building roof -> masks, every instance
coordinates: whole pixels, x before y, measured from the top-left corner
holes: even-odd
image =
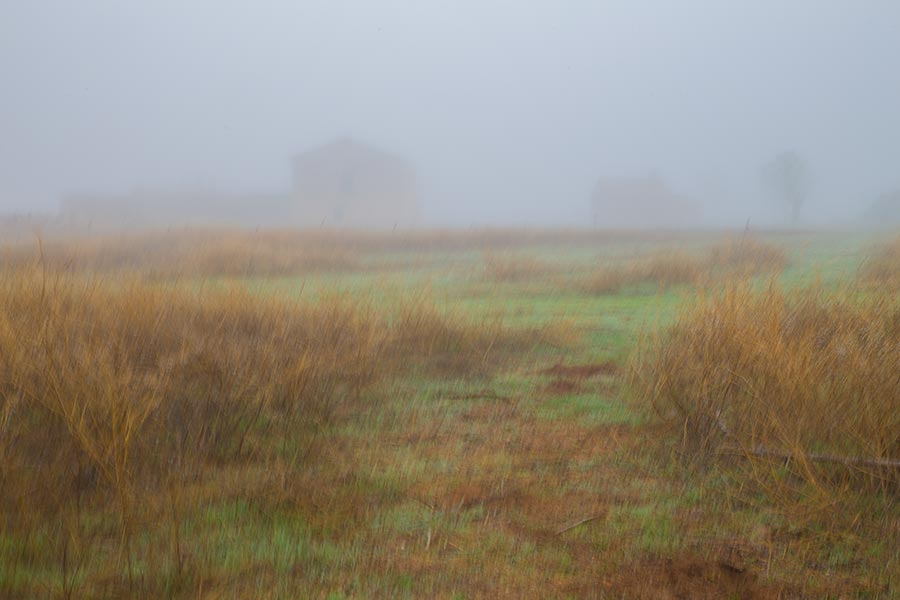
[[[597,224],[631,227],[640,226],[669,227],[681,227],[695,223],[700,213],[697,203],[691,198],[672,191],[661,177],[655,176],[631,177],[601,178],[596,184],[591,197],[592,210]]]
[[[315,165],[321,162],[329,162],[338,161],[343,163],[360,164],[378,164],[383,167],[390,166],[394,168],[413,169],[413,165],[405,159],[390,152],[366,143],[347,137],[342,137],[299,153],[293,159],[294,168],[307,165]]]

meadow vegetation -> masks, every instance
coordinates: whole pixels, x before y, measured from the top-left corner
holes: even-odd
[[[8,267],[41,265],[46,268],[82,272],[135,274],[166,277],[178,276],[207,277],[277,276],[322,271],[348,271],[360,268],[357,253],[351,245],[327,238],[323,240],[317,236],[300,236],[286,232],[268,232],[264,234],[240,231],[191,230],[124,234],[107,234],[84,239],[63,237],[46,240],[37,237],[6,246],[0,255],[0,262]]]
[[[555,274],[558,269],[544,261],[532,256],[508,253],[486,252],[483,256],[485,277],[488,281],[509,283],[524,282],[530,282],[547,278]]]
[[[308,460],[317,435],[328,428],[337,409],[358,403],[381,380],[420,369],[484,372],[505,352],[522,352],[553,334],[548,327],[511,331],[498,319],[471,321],[440,308],[423,295],[404,299],[392,309],[376,309],[366,300],[333,293],[312,301],[260,295],[244,288],[187,290],[176,284],[153,284],[135,276],[113,280],[52,267],[28,265],[4,270],[0,287],[0,366],[3,393],[0,411],[0,508],[3,518],[3,582],[8,592],[18,583],[23,561],[29,569],[62,563],[58,589],[66,596],[75,591],[88,559],[103,564],[103,546],[115,546],[112,570],[132,585],[139,567],[135,566],[135,537],[181,507],[173,502],[192,503],[191,490],[228,465],[252,466],[285,479],[292,465]],[[268,483],[252,478],[232,481],[232,494],[254,496]],[[111,520],[98,530],[85,531],[85,521],[104,514]],[[181,550],[175,547],[174,568],[181,570]],[[289,457],[282,456],[285,445],[292,448]]]
[[[786,250],[782,245],[762,240],[755,236],[746,234],[738,237],[731,237],[710,247],[707,260],[710,268],[730,271],[745,275],[754,275],[780,272],[789,265],[789,261]]]
[[[208,230],[30,241],[0,249],[0,597],[723,597],[812,597],[892,594],[900,576],[900,512],[897,508],[900,432],[900,304],[888,287],[891,251],[871,252],[863,239],[841,265],[861,264],[857,278],[868,286],[808,284],[803,280],[834,247],[818,239],[619,232],[491,232],[388,234],[321,232],[228,232]]]
[[[756,237],[744,235],[736,238],[730,238],[712,245],[701,254],[691,254],[677,248],[658,249],[646,256],[639,256],[622,264],[602,267],[589,275],[583,286],[584,292],[605,294],[614,293],[624,288],[646,285],[662,288],[690,284],[699,284],[715,277],[732,276],[750,276],[768,272],[779,272],[787,266],[788,262],[785,250],[776,244],[760,240]]]
[[[878,244],[873,248],[860,269],[858,280],[866,287],[881,289],[887,289],[895,292],[900,290],[900,235],[892,240]]]
[[[8,267],[41,264],[45,266],[85,272],[139,273],[143,275],[206,277],[273,277],[322,272],[344,272],[372,268],[374,258],[380,267],[397,262],[405,268],[409,263],[398,259],[448,253],[482,252],[486,258],[488,273],[494,270],[489,263],[497,262],[497,271],[503,278],[507,264],[546,267],[540,259],[513,257],[509,253],[523,249],[542,249],[559,245],[567,247],[600,247],[634,240],[636,234],[625,232],[536,230],[532,231],[494,229],[463,231],[398,232],[390,234],[321,229],[299,231],[285,230],[248,231],[237,229],[170,228],[172,229],[120,233],[102,232],[95,235],[57,234],[47,238],[38,231],[29,234],[7,233],[0,248],[0,265]],[[640,233],[640,239],[653,243],[675,242],[691,239],[691,235],[674,232]]]
[[[803,287],[787,291],[774,281],[754,289],[746,280],[703,292],[666,332],[648,337],[635,359],[636,396],[649,404],[660,419],[671,427],[681,454],[695,460],[713,456],[740,457],[747,475],[781,507],[794,516],[802,512],[820,524],[891,535],[890,529],[884,530],[886,510],[894,503],[900,481],[900,414],[898,407],[900,384],[900,300],[893,293],[861,296],[848,288],[826,291],[820,287]],[[879,497],[885,505],[874,514],[872,500]],[[870,494],[865,505],[855,501]]]

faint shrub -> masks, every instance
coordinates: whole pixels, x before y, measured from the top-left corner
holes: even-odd
[[[47,268],[99,273],[127,273],[137,271],[162,277],[186,276],[199,277],[283,276],[322,271],[345,271],[360,268],[360,263],[353,246],[334,240],[324,243],[319,239],[304,232],[277,232],[252,233],[240,230],[187,230],[174,232],[151,232],[100,236],[93,238],[62,237],[46,241],[13,244],[4,248],[0,254],[0,266],[9,267],[42,265]]]
[[[735,274],[739,276],[781,271],[788,263],[787,255],[783,248],[748,236],[744,236],[716,244],[709,248],[705,256],[697,256],[674,250],[660,251],[645,257],[639,257],[620,265],[609,266],[598,269],[583,283],[582,288],[585,292],[602,294],[616,293],[625,288],[653,284],[660,288],[699,283],[716,276]]]
[[[115,282],[43,269],[4,270],[0,285],[0,534],[26,541],[17,553],[42,536],[60,548],[63,566],[90,552],[86,540],[76,535],[85,514],[111,510],[118,520],[116,539],[131,571],[131,541],[138,522],[168,481],[195,481],[218,463],[253,460],[260,445],[251,440],[288,437],[299,442],[327,423],[337,404],[357,396],[378,380],[379,321],[369,317],[365,305],[330,297],[309,305],[256,296],[239,289],[200,294],[129,279]]]
[[[499,318],[472,319],[441,308],[425,293],[376,310],[367,298],[325,293],[312,302],[255,294],[243,288],[218,286],[202,292],[169,284],[155,284],[132,274],[106,278],[47,267],[24,266],[0,270],[0,541],[0,559],[33,572],[52,568],[61,573],[63,595],[73,595],[81,577],[72,566],[90,564],[93,544],[116,548],[125,564],[116,563],[116,578],[132,578],[132,540],[161,516],[160,505],[185,506],[202,502],[181,490],[200,488],[212,474],[251,466],[266,474],[270,464],[283,462],[282,447],[291,447],[292,460],[315,461],[311,441],[329,427],[339,409],[375,399],[375,384],[385,378],[426,369],[451,369],[465,376],[483,375],[514,352],[523,352],[546,340],[560,340],[558,329],[512,329]],[[172,516],[174,562],[183,565],[177,516]],[[231,481],[235,494],[253,494],[254,478]],[[100,515],[115,516],[112,531],[84,524]]]
[[[786,251],[780,246],[766,242],[754,237],[745,235],[741,237],[728,239],[711,247],[708,254],[710,268],[735,270],[745,274],[753,274],[782,271],[789,263]]]
[[[527,282],[545,279],[554,273],[554,267],[532,256],[494,253],[484,253],[483,258],[485,278],[491,281],[500,282]]]
[[[664,288],[696,282],[703,274],[703,263],[695,257],[677,252],[664,253],[660,252],[647,257],[639,258],[624,265],[611,266],[599,269],[581,285],[585,292],[598,294],[615,293],[624,288],[650,284]]]
[[[570,324],[561,322],[535,327],[514,328],[505,324],[501,316],[471,318],[459,312],[440,307],[427,289],[417,294],[400,299],[390,314],[392,325],[383,353],[385,358],[392,358],[406,365],[419,365],[429,368],[481,376],[512,355],[526,352],[540,344],[561,345],[571,344],[575,337],[574,331]]]

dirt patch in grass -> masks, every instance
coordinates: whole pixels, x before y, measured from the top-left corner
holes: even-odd
[[[717,599],[721,598],[772,599],[781,597],[784,591],[767,586],[759,581],[758,575],[747,567],[722,559],[706,559],[688,555],[671,558],[644,560],[623,568],[610,579],[601,583],[595,588],[574,590],[578,595],[586,597],[599,597],[610,593],[630,598],[677,599]]]
[[[463,420],[495,422],[494,421],[511,419],[517,417],[519,410],[518,404],[511,400],[504,400],[500,401],[491,401],[474,406],[461,415]]]
[[[564,365],[560,363],[542,371],[542,374],[561,378],[584,379],[605,375],[609,376],[617,374],[619,369],[616,363],[610,360],[605,362],[574,365]]]
[[[618,427],[587,427],[567,422],[550,422],[528,417],[519,412],[507,414],[501,429],[489,427],[481,431],[473,425],[465,442],[455,447],[448,444],[455,431],[451,428],[444,432],[451,438],[437,436],[428,439],[417,448],[417,456],[480,465],[480,475],[475,478],[453,471],[413,483],[408,490],[409,495],[430,508],[446,512],[463,511],[478,507],[494,522],[500,521],[516,530],[539,531],[543,534],[553,533],[582,519],[602,512],[609,502],[606,495],[597,491],[603,488],[602,481],[615,479],[619,474],[615,465],[583,470],[583,465],[612,452],[621,444],[633,441],[633,433]],[[479,406],[465,414],[468,422],[479,417],[486,426],[495,422],[496,415]]]
[[[563,395],[576,394],[583,391],[583,387],[578,382],[568,379],[556,379],[543,388],[545,393],[552,395]]]
[[[436,507],[445,510],[467,510],[479,506],[489,509],[504,510],[521,502],[526,496],[519,485],[504,486],[502,482],[489,480],[477,480],[464,482],[449,486],[440,496],[437,500]]]

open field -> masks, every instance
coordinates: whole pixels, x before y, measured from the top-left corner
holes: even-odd
[[[482,231],[385,234],[207,231],[19,241],[0,250],[0,597],[383,598],[702,598],[889,597],[900,592],[900,336],[900,253],[893,241],[840,232],[773,234]]]

